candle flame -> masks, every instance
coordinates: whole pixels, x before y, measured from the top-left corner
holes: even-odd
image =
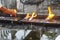
[[[30,13],[27,13],[26,17],[25,18],[25,19],[29,19],[30,17]]]
[[[52,11],[50,6],[48,6],[48,11],[49,13],[46,19],[47,20],[52,20],[53,19],[55,15]]]
[[[37,17],[37,15],[34,11],[32,14],[33,19],[35,17]]]
[[[31,20],[36,17],[37,17],[37,14],[34,12],[33,12],[29,20]]]
[[[17,13],[17,10],[15,9],[12,10],[16,13]]]

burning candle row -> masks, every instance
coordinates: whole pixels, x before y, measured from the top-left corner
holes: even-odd
[[[5,14],[9,14],[11,16],[15,16],[16,18],[16,13],[18,12],[14,9],[8,9],[2,6],[2,4],[0,4],[1,6],[0,7],[0,11],[1,11]],[[52,20],[53,19],[55,15],[52,11],[50,6],[48,6],[48,13],[49,13],[46,19],[44,20]],[[32,12],[31,16],[30,13],[27,13],[26,17],[23,19],[29,20],[29,21],[36,17],[37,17],[37,16],[36,12]]]
[[[31,16],[28,12],[25,18],[24,19],[32,20],[33,18],[37,17],[37,16],[36,12],[32,12],[32,14]]]
[[[49,13],[45,20],[53,20],[53,19],[55,15],[52,11],[50,6],[48,6],[48,13]],[[31,16],[30,13],[27,13],[26,17],[23,19],[29,20],[29,21],[36,17],[37,17],[37,16],[36,12],[32,12]]]

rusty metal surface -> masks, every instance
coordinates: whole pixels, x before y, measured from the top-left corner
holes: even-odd
[[[31,24],[30,25],[32,24],[33,25],[46,26],[54,26],[59,27],[60,25],[60,20],[55,19],[51,21],[46,21],[45,18],[37,18],[30,20],[32,21],[26,20],[23,18],[21,20],[21,17],[15,17],[17,18],[13,17],[0,17],[0,23],[10,24],[14,25],[12,24],[24,25],[22,24],[27,25]],[[44,17],[44,16],[43,15],[43,17]]]
[[[29,22],[40,23],[55,23],[60,24],[60,20],[57,20],[47,21],[44,19],[36,19],[36,18],[29,21],[30,20],[24,20],[24,17],[21,21],[20,18],[10,17],[0,17],[0,20],[12,21],[18,21],[18,20],[22,22]]]

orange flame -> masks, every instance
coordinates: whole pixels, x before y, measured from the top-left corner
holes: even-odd
[[[17,12],[15,9],[7,9],[7,8],[2,6],[0,9],[0,12],[1,10],[4,14],[8,14],[15,17]]]
[[[46,19],[46,20],[50,20],[54,18],[55,15],[52,11],[50,6],[48,6],[48,11],[49,13]]]
[[[7,9],[10,10],[11,14],[9,15],[14,16],[16,17],[17,10],[15,9]]]
[[[37,17],[37,15],[34,11],[32,14],[33,19],[35,17]]]
[[[34,11],[32,14],[32,15],[29,20],[31,20],[36,17],[37,17],[37,15]]]
[[[25,19],[29,19],[30,18],[30,14],[28,12],[25,18]]]
[[[17,13],[17,10],[15,9],[12,10],[16,13]]]

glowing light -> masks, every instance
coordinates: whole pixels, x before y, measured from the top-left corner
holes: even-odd
[[[32,17],[37,17],[37,15],[34,11],[32,14]]]
[[[47,20],[52,20],[53,19],[55,15],[52,11],[50,6],[48,6],[48,11],[49,13],[46,19]]]
[[[15,9],[9,9],[11,13],[11,15],[16,17],[17,10]]]
[[[29,20],[31,20],[36,17],[37,17],[37,15],[34,11],[32,14],[32,15]]]
[[[16,9],[13,9],[14,12],[17,13]]]
[[[29,19],[30,17],[30,13],[27,13],[26,17],[25,18],[25,19]]]

